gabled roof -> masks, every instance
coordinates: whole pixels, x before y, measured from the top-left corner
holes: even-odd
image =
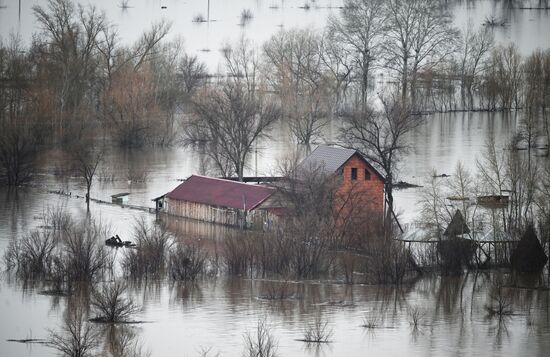
[[[384,180],[383,176],[371,165],[359,151],[352,149],[322,145],[319,145],[315,150],[300,163],[297,167],[298,170],[310,170],[314,168],[321,168],[328,174],[333,174],[343,166],[350,158],[356,154],[364,161],[381,180]]]
[[[200,203],[220,207],[251,210],[260,204],[274,193],[275,189],[264,186],[248,184],[240,182],[196,175],[193,175],[165,196],[171,199]]]
[[[464,234],[469,234],[470,230],[466,223],[461,211],[457,209],[452,219],[447,228],[443,234],[446,236],[458,236]]]

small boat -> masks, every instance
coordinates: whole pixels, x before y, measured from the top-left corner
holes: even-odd
[[[137,245],[136,244],[130,241],[122,241],[118,235],[114,236],[113,236],[106,240],[105,239],[105,244],[109,246],[120,247],[134,247]]]

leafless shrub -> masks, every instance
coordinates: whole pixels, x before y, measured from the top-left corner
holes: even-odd
[[[112,357],[147,357],[151,356],[151,352],[145,351],[142,345],[138,340],[138,336],[134,328],[130,327],[127,325],[120,325],[112,324],[105,329],[106,339],[106,348]]]
[[[137,249],[126,249],[121,264],[125,273],[130,276],[135,278],[145,276],[157,276],[164,271],[166,263],[166,258],[171,242],[171,238],[168,232],[162,226],[156,225],[151,226],[143,220],[138,220],[134,227],[134,238],[137,245]]]
[[[74,223],[70,214],[66,210],[64,206],[57,206],[55,207],[48,207],[44,214],[43,223],[46,228],[51,228],[57,235],[69,229]]]
[[[35,231],[24,237],[19,241],[11,241],[4,255],[4,261],[8,270],[14,270],[19,277],[25,280],[38,278],[48,281],[53,284],[53,290],[47,290],[53,293],[65,293],[64,284],[69,282],[68,290],[70,291],[73,283],[78,281],[91,282],[101,279],[106,271],[112,266],[113,261],[101,243],[101,238],[107,235],[104,227],[92,221],[75,224],[70,217],[60,214],[55,218],[51,218],[57,228]]]
[[[8,270],[13,270],[25,280],[47,276],[50,271],[55,248],[57,243],[51,231],[34,231],[22,238],[21,241],[13,240],[10,243],[4,254],[4,262]]]
[[[381,238],[376,238],[371,241],[366,248],[368,256],[366,267],[366,272],[369,273],[375,283],[383,283],[398,284],[402,283],[410,269],[411,261],[411,255],[408,249],[407,250],[401,242],[392,239],[388,240]]]
[[[201,23],[206,22],[206,20],[203,14],[200,13],[194,16],[192,21],[196,23]]]
[[[245,349],[243,353],[243,357],[277,357],[277,343],[271,332],[265,318],[258,321],[255,332],[247,332],[244,336]]]
[[[509,295],[505,293],[502,280],[500,276],[498,276],[492,281],[489,294],[489,303],[484,306],[488,317],[497,317],[501,319],[512,314],[513,312],[512,307],[512,303]]]
[[[207,258],[207,254],[202,250],[200,246],[193,244],[184,245],[183,243],[178,243],[176,249],[170,253],[169,264],[169,270],[171,278],[177,280],[191,281],[195,280],[206,272]]]
[[[365,315],[363,318],[363,323],[361,326],[367,329],[374,329],[380,326],[382,319],[378,316],[370,316],[366,314]]]
[[[506,25],[506,21],[505,19],[497,18],[496,16],[492,15],[490,16],[486,16],[484,21],[482,25],[484,26],[493,27],[505,26]]]
[[[84,306],[76,306],[74,307],[68,307],[66,312],[60,332],[54,331],[50,331],[50,340],[48,345],[57,350],[64,356],[71,357],[92,357],[98,354],[97,348],[99,343],[99,334],[97,330],[92,324],[87,321]]]
[[[239,236],[233,235],[226,238],[224,242],[224,256],[223,256],[226,267],[229,273],[234,275],[247,274],[252,272],[255,259],[254,258],[254,254],[252,249],[252,237],[248,235]]]
[[[240,15],[240,25],[243,26],[247,25],[252,19],[253,17],[252,11],[249,9],[243,9]]]
[[[214,353],[213,351],[213,347],[200,347],[199,352],[198,350],[199,356],[200,357],[220,357],[220,353]]]
[[[422,323],[426,315],[426,313],[422,311],[419,307],[415,306],[416,307],[410,307],[408,310],[409,322],[412,327],[414,330],[418,330]]]
[[[304,332],[304,337],[300,340],[307,343],[329,343],[330,339],[333,334],[333,330],[327,325],[329,324],[327,320],[323,320],[320,314],[317,314],[314,321],[308,323]]]
[[[67,277],[71,281],[86,281],[90,282],[101,278],[108,267],[110,258],[106,249],[102,242],[104,237],[108,236],[105,229],[102,225],[92,221],[77,225],[65,231],[62,238],[63,246],[60,252],[60,261]]]
[[[127,297],[127,285],[120,281],[117,281],[113,283],[103,283],[100,289],[95,289],[92,293],[91,305],[96,315],[92,320],[96,322],[106,322],[110,323],[121,322],[127,322],[129,317],[139,311],[139,309],[131,299]]]

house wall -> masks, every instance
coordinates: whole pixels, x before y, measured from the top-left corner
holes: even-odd
[[[345,163],[341,169],[341,182],[337,192],[340,204],[345,206],[345,211],[349,213],[353,212],[359,216],[372,215],[380,215],[382,218],[384,207],[384,183],[376,173],[356,154]],[[352,180],[352,168],[357,168],[357,179]],[[370,173],[370,179],[365,180],[365,169]]]

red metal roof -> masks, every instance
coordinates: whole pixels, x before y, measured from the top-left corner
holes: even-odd
[[[275,192],[275,189],[264,186],[243,183],[241,182],[202,176],[197,175],[193,175],[165,196],[171,199],[207,204],[213,206],[241,209],[251,210],[260,204]]]

